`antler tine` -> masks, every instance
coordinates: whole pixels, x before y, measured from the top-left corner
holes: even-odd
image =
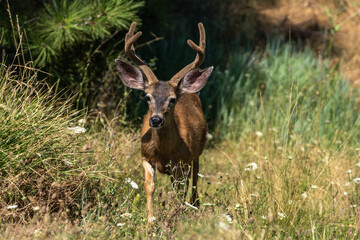
[[[150,84],[157,81],[157,79],[155,75],[152,71],[135,53],[134,43],[139,39],[142,34],[141,30],[134,35],[135,28],[136,26],[136,22],[133,22],[130,27],[128,32],[125,36],[125,46],[124,48],[125,52],[130,59],[140,68],[147,78],[149,83]]]
[[[198,67],[203,63],[205,56],[206,40],[206,36],[204,27],[201,21],[198,25],[200,36],[199,45],[195,44],[191,39],[187,40],[188,45],[197,53],[194,61],[186,66],[171,78],[170,83],[171,84],[175,86],[177,86],[177,85],[185,75],[187,73],[191,70],[192,70]]]

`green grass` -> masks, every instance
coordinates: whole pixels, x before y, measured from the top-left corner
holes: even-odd
[[[1,207],[0,238],[8,239],[14,237],[21,239],[45,238],[62,239],[120,239],[143,239],[149,237],[157,239],[289,239],[357,239],[360,227],[358,206],[360,201],[358,178],[360,177],[359,122],[358,118],[357,91],[351,88],[335,68],[330,68],[328,62],[314,56],[309,49],[291,49],[279,41],[268,45],[264,53],[252,54],[234,52],[225,71],[218,70],[208,84],[218,86],[205,91],[212,91],[212,97],[203,99],[204,106],[215,103],[217,108],[215,139],[205,151],[200,160],[200,173],[204,175],[199,181],[200,208],[196,210],[185,205],[181,210],[179,201],[173,192],[169,177],[157,174],[154,208],[157,219],[149,236],[146,230],[146,202],[143,184],[143,171],[141,166],[139,132],[126,125],[121,116],[108,119],[100,112],[91,112],[83,118],[87,133],[71,135],[67,133],[68,127],[78,124],[68,111],[60,111],[68,108],[51,101],[43,101],[44,95],[27,93],[31,88],[5,87],[1,98],[2,116],[19,116],[15,118],[5,117],[1,126],[14,126],[6,132],[16,132],[19,137],[10,144],[1,143],[5,166],[9,162],[28,175],[19,181],[28,191],[22,191],[24,199],[20,197],[17,188],[10,188],[10,183],[16,176],[9,167],[0,185],[7,198],[1,196]],[[42,175],[47,177],[48,188],[49,196],[41,201],[41,211],[24,211],[34,206],[30,199],[33,192],[38,193],[40,189],[30,187],[30,181],[36,184],[33,164],[43,171]],[[22,164],[20,158],[9,157],[10,150],[14,155],[27,154],[26,149],[35,149],[33,154],[24,155],[27,164]],[[71,160],[72,165],[64,169],[59,167],[64,158]],[[6,78],[5,84],[19,85],[5,74]],[[15,209],[5,209],[14,204],[20,205]],[[17,145],[32,146],[36,146],[17,149]],[[55,204],[56,208],[46,208],[47,204]],[[138,188],[131,187],[131,180],[137,184]],[[40,141],[50,137],[57,141]],[[41,160],[37,151],[47,158]],[[59,195],[52,200],[51,196],[55,193]],[[10,133],[2,138],[9,139]],[[252,169],[249,164],[258,166]],[[69,201],[62,205],[60,201]]]

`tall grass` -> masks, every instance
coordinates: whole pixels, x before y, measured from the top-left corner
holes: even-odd
[[[219,135],[231,137],[236,139],[242,135],[253,134],[255,130],[266,134],[274,130],[281,136],[282,142],[286,144],[293,138],[300,137],[304,142],[317,141],[327,145],[356,145],[359,138],[360,130],[358,103],[358,91],[350,87],[348,81],[344,79],[336,69],[329,67],[328,61],[315,56],[310,49],[305,48],[304,51],[299,51],[297,46],[290,49],[289,45],[281,44],[281,40],[267,45],[264,53],[255,55],[249,55],[240,51],[233,54],[226,71],[217,73],[209,82],[214,81],[218,86],[216,94],[217,98],[217,131]]]

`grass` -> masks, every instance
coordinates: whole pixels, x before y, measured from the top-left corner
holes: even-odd
[[[209,83],[218,85],[211,101],[217,105],[215,139],[204,152],[200,160],[199,191],[201,206],[198,210],[186,205],[180,212],[180,203],[173,191],[168,176],[157,175],[154,207],[157,219],[149,236],[146,230],[146,202],[143,185],[143,171],[141,166],[139,132],[125,124],[121,115],[108,120],[102,113],[92,112],[83,117],[81,123],[88,130],[84,133],[72,135],[68,133],[69,128],[79,124],[64,107],[54,102],[41,100],[49,96],[46,90],[32,95],[33,84],[28,83],[25,88],[3,87],[1,100],[2,126],[14,126],[6,132],[17,132],[18,139],[7,145],[1,140],[3,166],[10,162],[19,168],[9,168],[0,183],[2,191],[1,206],[0,238],[32,239],[37,238],[68,239],[120,239],[143,239],[147,237],[161,239],[357,239],[360,230],[359,205],[360,150],[359,145],[358,95],[340,75],[336,68],[330,68],[326,60],[318,59],[308,50],[291,49],[280,41],[271,43],[262,54],[234,53],[225,71],[217,71]],[[44,185],[50,194],[40,199],[40,210],[35,211],[31,196],[40,192]],[[26,177],[19,178],[19,182],[27,191],[21,190],[22,198],[12,180],[24,172]],[[43,171],[42,176],[49,180],[38,183],[33,164]],[[5,84],[20,84],[9,75],[3,74]],[[63,163],[65,158],[71,161],[70,167]],[[17,148],[17,145],[31,146],[32,142],[35,147]],[[8,157],[27,153],[21,158]],[[209,104],[205,96],[203,100],[205,107]],[[26,149],[36,149],[31,155]],[[50,138],[55,141],[38,141]],[[46,208],[49,204],[58,208]],[[18,208],[8,209],[11,204]],[[13,174],[11,169],[20,169]],[[3,139],[10,139],[7,134]],[[21,127],[25,122],[27,127]]]

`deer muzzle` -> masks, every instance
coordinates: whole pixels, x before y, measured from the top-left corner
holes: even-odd
[[[160,128],[164,123],[164,119],[157,115],[156,115],[152,117],[151,117],[149,121],[150,126],[155,129]]]

